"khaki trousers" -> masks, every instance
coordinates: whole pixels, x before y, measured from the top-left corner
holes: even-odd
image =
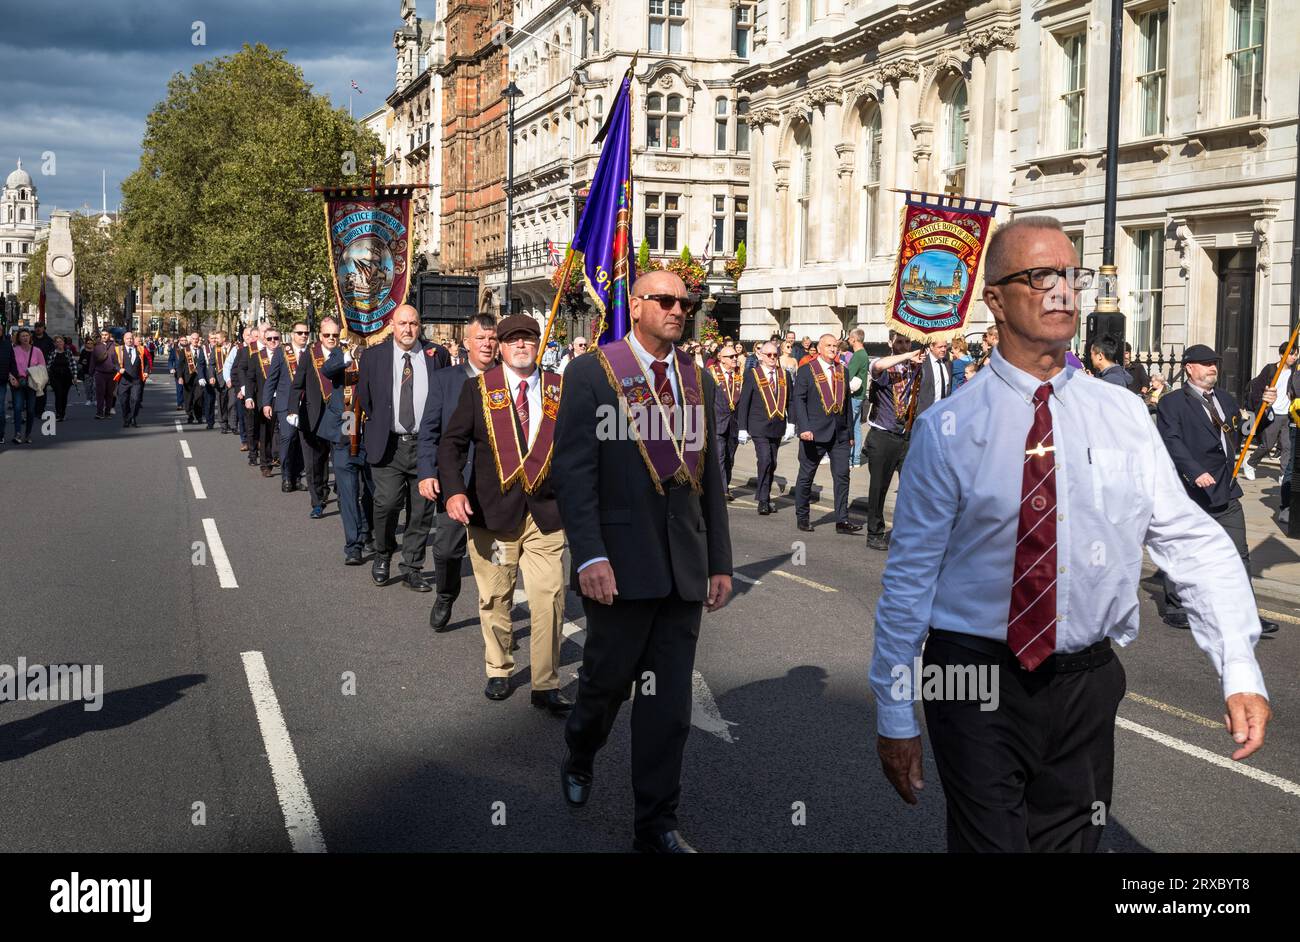
[[[558,665],[562,634],[564,591],[563,555],[565,540],[563,529],[544,535],[529,513],[513,532],[493,531],[472,525],[468,527],[468,548],[478,592],[480,617],[485,649],[486,672],[488,677],[509,677],[513,670],[511,613],[517,574],[522,573],[531,616],[530,637],[531,687],[536,691],[559,689]]]

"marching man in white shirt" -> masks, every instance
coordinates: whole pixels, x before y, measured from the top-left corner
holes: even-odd
[[[1194,637],[1221,676],[1227,725],[1240,761],[1260,748],[1271,712],[1254,650],[1261,628],[1249,580],[1228,534],[1189,499],[1140,398],[1065,366],[1065,354],[1079,324],[1079,292],[1091,286],[1094,272],[1080,268],[1070,241],[1055,218],[1030,216],[999,228],[988,243],[983,298],[1001,329],[1000,345],[961,395],[944,401],[917,418],[901,483],[891,547],[876,615],[871,681],[877,704],[878,750],[885,775],[908,804],[922,788],[922,748],[914,701],[921,698],[946,800],[949,851],[1096,851],[1112,799],[1115,716],[1126,687],[1124,671],[1111,646],[1133,642],[1140,625],[1137,590],[1144,546],[1182,595]]]

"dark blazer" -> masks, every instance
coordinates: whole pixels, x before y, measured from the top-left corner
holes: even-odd
[[[203,365],[201,353],[201,348],[193,351],[195,367],[191,373],[185,351],[190,347],[182,348],[178,347],[176,351],[176,379],[184,385],[189,386],[196,383],[198,378],[203,376]]]
[[[300,359],[293,376],[282,344],[272,357],[265,392],[267,402],[259,401],[259,406],[271,404],[275,412],[298,412],[298,394],[294,392],[294,378],[301,370],[302,364]],[[303,352],[310,369],[310,347]]]
[[[144,374],[148,374],[148,361],[142,347],[137,346],[135,362],[131,364],[125,347],[122,348],[121,354],[122,362],[118,365],[122,372],[121,382],[131,384],[142,383]],[[117,360],[117,353],[115,349],[112,359]]]
[[[1215,401],[1232,429],[1225,435],[1230,453],[1225,456],[1222,450],[1219,433],[1211,423],[1199,393],[1188,383],[1163,397],[1157,405],[1157,428],[1190,497],[1205,509],[1222,510],[1232,499],[1241,497],[1243,492],[1231,475],[1242,439],[1240,412],[1233,396],[1220,389],[1214,389]],[[1194,482],[1203,473],[1210,473],[1215,479],[1215,484],[1208,489],[1197,486]]]
[[[850,410],[848,404],[850,397],[845,376],[844,400],[839,410],[829,413],[825,410],[817,386],[817,381],[812,371],[820,368],[815,361],[810,361],[797,369],[791,400],[791,406],[797,433],[812,431],[816,442],[841,442],[849,440],[852,436]]]
[[[241,384],[245,389],[245,399],[252,398],[258,411],[270,403],[264,394],[269,376],[270,364],[268,363],[265,373],[261,365],[260,349],[246,348],[244,352],[243,363],[236,363],[232,370],[232,380],[235,375],[235,368],[241,368],[242,374],[235,384],[237,390]]]
[[[0,385],[0,390],[7,396],[9,391],[9,376],[18,377],[18,368],[14,363],[14,346],[10,341],[8,337],[0,336]]]
[[[319,435],[320,422],[328,410],[329,400],[323,396],[323,390],[312,359],[314,345],[308,347],[299,361],[298,367],[291,383],[291,400],[294,404],[293,411],[298,417],[298,430],[311,435]],[[337,358],[341,367],[343,355],[341,347],[336,347],[326,355],[321,371],[326,373],[332,359]]]
[[[390,339],[368,348],[360,358],[360,371],[357,387],[357,393],[365,419],[362,435],[368,463],[373,465],[386,463],[392,457],[388,453],[396,406],[392,394],[392,374],[395,343]],[[428,371],[428,388],[432,392],[434,372],[450,364],[450,355],[441,345],[422,342],[416,345],[420,353],[419,359]]]
[[[739,429],[738,419],[741,390],[738,388],[735,393],[736,399],[736,407],[732,408],[729,403],[723,385],[719,382],[716,386],[715,409],[716,431],[717,436],[727,436],[734,435]],[[739,385],[743,387],[743,375]]]
[[[359,366],[355,360],[345,364],[342,347],[335,349],[322,365],[322,371],[333,386],[332,393],[316,427],[316,434],[322,439],[337,444],[344,444],[350,437],[343,434],[343,422],[345,407],[344,386],[355,386],[359,377]]]
[[[794,394],[794,381],[790,373],[785,371],[788,392],[785,416],[768,419],[762,396],[758,389],[753,370],[747,370],[743,378],[741,391],[737,406],[737,418],[741,427],[752,437],[781,438],[785,435],[787,422],[793,421],[792,402]]]
[[[472,369],[466,362],[436,370],[426,399],[424,412],[420,424],[418,446],[418,476],[421,480],[438,476],[438,452],[443,433],[459,403],[462,388],[471,377]],[[473,472],[475,445],[471,439],[467,454],[463,478],[464,483],[468,488]]]
[[[522,522],[527,510],[543,533],[551,533],[563,528],[554,488],[554,463],[534,494],[528,494],[518,479],[503,493],[495,462],[490,459],[491,451],[479,382],[463,381],[455,409],[442,431],[437,448],[437,471],[443,501],[458,494],[466,494],[470,500],[472,524],[497,532],[511,531]],[[485,459],[474,463],[472,481],[466,485],[464,471],[471,446]]]
[[[596,557],[608,557],[614,571],[620,599],[661,599],[675,589],[684,601],[704,602],[709,575],[732,573],[732,554],[720,463],[714,455],[715,430],[712,410],[707,409],[701,494],[686,486],[664,485],[664,494],[658,493],[632,436],[599,439],[594,433],[600,418],[620,406],[598,356],[586,354],[566,367],[551,474],[570,550],[573,586],[577,586],[577,567]],[[703,401],[710,402],[715,395],[715,383],[703,370]]]
[[[935,402],[934,380],[935,376],[931,358],[928,351],[921,364],[921,373],[920,386],[916,393],[917,399],[915,415],[918,417]],[[951,395],[953,389],[952,366],[951,361],[945,360],[940,363],[947,376],[947,394]]]

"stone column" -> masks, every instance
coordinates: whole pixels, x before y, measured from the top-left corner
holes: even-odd
[[[71,212],[59,210],[52,213],[46,261],[46,311],[45,320],[48,334],[76,335],[75,314],[76,276],[75,258],[70,226]]]
[[[970,114],[965,177],[965,194],[979,198],[990,192],[996,176],[1009,176],[1006,171],[1010,164],[994,164],[993,159],[993,137],[996,133],[997,112],[999,105],[995,97],[996,88],[989,88],[986,82],[986,64],[979,55],[972,55],[970,63],[970,77],[968,81],[968,106]],[[1000,174],[994,172],[997,167],[1003,168]]]
[[[776,235],[773,244],[773,267],[780,270],[792,266],[791,253],[792,241],[790,237],[788,218],[790,197],[789,190],[789,178],[790,160],[773,160],[772,165],[775,177],[774,182],[775,195],[773,199]]]
[[[997,46],[988,53],[985,77],[987,97],[990,102],[989,120],[984,124],[989,138],[985,175],[985,188],[977,195],[1007,201],[1010,197],[1014,176],[1004,170],[1012,165],[1012,119],[1010,110],[1002,105],[1010,100],[1013,80],[1014,55],[1008,39],[1007,44]]]
[[[816,220],[817,249],[813,260],[820,262],[832,262],[840,259],[851,221],[845,203],[845,193],[838,167],[842,105],[837,97],[824,101],[822,108],[816,110],[821,133],[814,140],[814,149],[820,144],[820,151],[816,150],[819,175],[823,181],[818,193],[832,195],[832,200],[820,199],[813,201],[819,204]]]

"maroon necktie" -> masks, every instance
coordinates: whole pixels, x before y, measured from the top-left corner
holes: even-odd
[[[660,361],[654,361],[651,365],[655,380],[655,394],[662,406],[670,433],[675,436],[674,409],[675,403],[671,384],[667,374],[667,364]]]
[[[1055,651],[1057,607],[1056,590],[1056,520],[1055,457],[1052,421],[1048,401],[1053,388],[1050,383],[1043,383],[1034,395],[1034,418],[1027,438],[1007,634],[1007,643],[1026,670],[1033,670]]]
[[[522,443],[525,450],[528,446],[529,424],[528,384],[527,380],[521,380],[519,384],[517,397],[515,403],[516,411],[522,431]]]

